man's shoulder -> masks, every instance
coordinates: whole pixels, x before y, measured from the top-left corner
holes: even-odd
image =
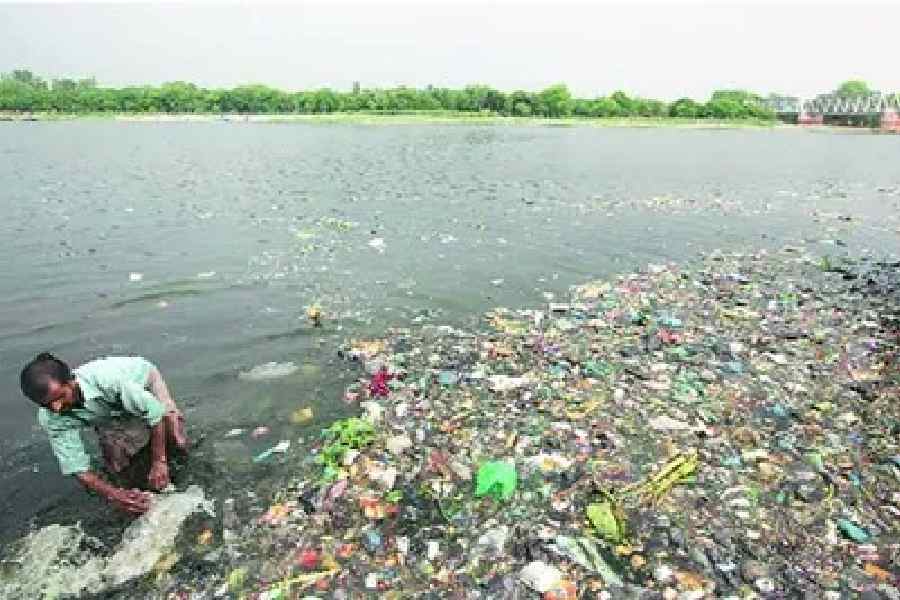
[[[129,378],[135,374],[145,374],[152,365],[146,358],[138,356],[110,356],[91,360],[77,367],[74,371],[79,378],[89,378],[99,382],[114,380],[124,377]]]
[[[141,365],[148,363],[147,359],[141,356],[107,356],[95,358],[80,365],[76,369],[77,371],[88,370],[102,370],[124,366]]]

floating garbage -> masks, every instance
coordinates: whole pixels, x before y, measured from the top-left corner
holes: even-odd
[[[673,431],[690,429],[690,424],[674,419],[665,415],[659,415],[648,420],[648,425],[655,430],[666,430]]]
[[[587,506],[586,515],[588,519],[601,537],[615,543],[622,541],[624,537],[624,528],[620,525],[619,521],[613,513],[613,507],[612,503],[608,501],[598,503],[594,503]]]
[[[258,439],[266,436],[271,432],[271,428],[267,426],[262,425],[256,427],[252,430],[250,435],[254,439]],[[236,435],[240,435],[244,430],[232,430],[229,432],[229,436]]]
[[[535,561],[526,565],[521,571],[519,575],[520,579],[529,587],[540,593],[548,592],[559,585],[562,579],[560,571],[555,567],[540,561]]]
[[[276,454],[285,454],[289,449],[291,444],[290,440],[281,440],[278,444],[260,453],[253,458],[253,462],[258,463],[266,460]]]
[[[479,497],[489,495],[499,500],[509,500],[515,491],[517,484],[517,474],[514,465],[506,462],[496,461],[491,461],[480,466],[477,473],[475,496]]]
[[[751,254],[714,254],[687,265],[657,265],[573,288],[569,298],[552,295],[543,304],[523,309],[496,308],[468,327],[423,325],[389,330],[382,339],[350,340],[338,351],[360,378],[340,395],[360,408],[360,416],[333,422],[307,452],[286,455],[297,462],[296,475],[268,498],[253,498],[252,519],[224,542],[222,571],[200,577],[184,572],[165,591],[175,597],[211,597],[218,593],[264,598],[382,596],[387,597],[578,598],[896,598],[898,576],[897,541],[900,537],[900,373],[896,350],[900,345],[900,264],[833,258],[824,270],[820,258],[801,246]]]
[[[314,413],[312,407],[302,407],[291,413],[290,420],[293,424],[300,425],[310,422],[314,417]]]
[[[307,318],[313,325],[317,327],[321,326],[324,315],[323,311],[320,306],[316,305],[311,305],[306,308],[306,314]]]
[[[550,549],[589,571],[598,573],[606,584],[613,586],[623,586],[623,580],[601,555],[597,540],[587,537],[572,537],[557,535],[553,544],[549,546]]]

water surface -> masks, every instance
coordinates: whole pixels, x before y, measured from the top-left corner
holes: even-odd
[[[252,464],[250,457],[281,439],[311,438],[323,424],[349,410],[340,400],[342,389],[359,374],[335,355],[341,341],[416,322],[464,324],[492,306],[533,306],[587,279],[631,270],[651,262],[688,259],[701,251],[772,247],[807,239],[824,253],[898,253],[900,201],[900,136],[818,134],[793,130],[687,130],[398,125],[72,122],[0,124],[0,293],[0,465],[0,539],[8,539],[34,523],[84,521],[88,527],[111,523],[103,505],[60,476],[31,406],[18,392],[18,370],[36,352],[49,349],[75,364],[103,354],[145,355],[159,365],[197,434],[206,435],[201,458],[184,476],[204,484],[215,497],[267,491],[290,467]],[[273,382],[244,382],[237,374],[266,361],[292,361],[300,367],[293,375]],[[305,320],[305,306],[319,302],[330,317],[316,330]],[[316,419],[303,427],[291,424],[287,416],[302,406],[313,406]],[[225,437],[229,429],[271,426],[267,438]]]

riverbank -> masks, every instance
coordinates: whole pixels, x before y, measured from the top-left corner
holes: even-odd
[[[900,274],[896,264],[821,260],[800,246],[772,253],[711,255],[694,265],[650,265],[645,270],[576,287],[568,300],[526,310],[497,309],[487,314],[476,331],[433,326],[392,331],[383,339],[353,341],[340,352],[368,374],[345,392],[345,401],[361,402],[362,418],[337,421],[314,448],[292,485],[273,495],[274,503],[242,524],[227,515],[217,558],[232,556],[227,565],[198,562],[156,580],[168,594],[274,598],[308,595],[347,598],[378,592],[394,597],[539,598],[714,598],[884,598],[896,595],[900,566],[895,562],[900,520],[900,414],[896,400],[900,385],[895,357]]]
[[[386,113],[358,112],[316,114],[179,114],[155,113],[0,113],[0,121],[58,121],[91,119],[137,122],[248,123],[297,123],[320,124],[411,125],[436,124],[441,125],[464,124],[468,125],[543,126],[573,126],[655,128],[663,127],[697,129],[767,128],[783,126],[775,121],[747,119],[724,120],[714,119],[690,119],[663,117],[556,118],[512,117],[462,112],[436,111],[430,112]]]
[[[563,118],[513,117],[465,112],[435,111],[412,112],[404,113],[349,112],[314,114],[228,114],[200,113],[182,114],[160,113],[0,113],[0,122],[51,122],[85,120],[154,123],[166,123],[307,124],[385,125],[464,125],[562,127],[706,129],[768,129],[791,130],[822,133],[877,134],[897,133],[869,128],[831,125],[799,125],[761,119],[694,119],[667,117],[569,117]]]

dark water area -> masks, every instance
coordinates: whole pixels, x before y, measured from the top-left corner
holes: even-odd
[[[184,469],[183,478],[203,485],[214,498],[265,492],[291,472],[291,463],[254,464],[251,457],[285,438],[300,447],[328,422],[353,410],[341,401],[342,391],[360,373],[336,355],[342,342],[414,323],[463,325],[494,306],[530,307],[565,295],[569,285],[654,263],[687,260],[702,252],[769,248],[806,239],[829,255],[872,253],[883,257],[900,253],[900,137],[777,130],[604,129],[483,126],[73,122],[0,124],[0,402],[0,541],[18,536],[31,525],[81,520],[87,529],[110,525],[108,508],[59,474],[32,407],[18,392],[19,369],[35,352],[50,350],[74,364],[102,355],[140,354],[156,362],[185,411],[194,436],[204,436],[198,459]],[[269,361],[295,363],[293,374],[269,381],[248,381],[238,375]],[[320,304],[328,317],[320,329],[309,324],[305,307]],[[314,409],[313,421],[294,425],[289,416],[302,406]],[[263,424],[272,432],[256,440],[248,432]]]

